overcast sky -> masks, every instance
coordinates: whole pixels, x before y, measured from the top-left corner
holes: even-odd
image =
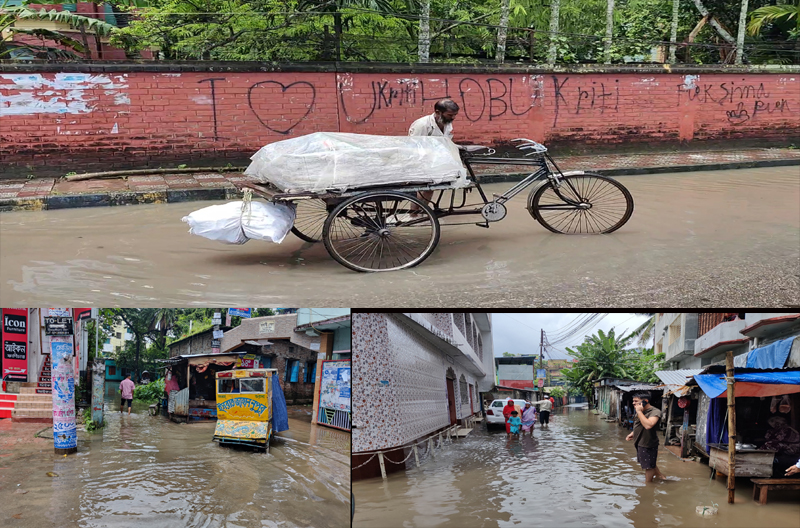
[[[540,329],[544,329],[552,342],[559,331],[570,325],[580,315],[575,313],[492,313],[492,328],[495,356],[502,356],[504,351],[514,354],[539,354]],[[638,316],[632,313],[609,313],[601,320],[589,326],[581,333],[575,335],[563,343],[555,345],[555,350],[551,349],[549,357],[553,359],[564,359],[569,357],[565,351],[566,347],[573,347],[583,342],[585,336],[594,334],[600,329],[607,333],[613,326],[618,335],[632,331],[646,320],[647,316]]]

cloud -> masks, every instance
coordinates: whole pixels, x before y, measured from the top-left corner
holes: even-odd
[[[567,328],[572,328],[576,320],[583,320],[582,313],[494,313],[492,317],[492,328],[495,356],[502,356],[505,351],[514,354],[540,354],[541,329],[543,329],[551,342]],[[570,358],[565,349],[580,344],[586,336],[594,334],[599,330],[607,332],[614,327],[617,334],[628,333],[646,321],[647,317],[629,313],[610,313],[601,315],[600,319],[564,341],[551,347],[544,359],[559,359]]]

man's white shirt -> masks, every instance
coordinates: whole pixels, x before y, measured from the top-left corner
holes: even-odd
[[[453,136],[453,127],[452,122],[445,125],[443,133],[436,122],[435,113],[415,120],[411,125],[409,129],[409,136],[444,136],[452,140]]]

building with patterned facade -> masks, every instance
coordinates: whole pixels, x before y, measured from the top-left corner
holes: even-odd
[[[424,439],[481,411],[481,393],[490,391],[494,383],[494,364],[490,313],[456,313],[356,313],[352,315],[352,361],[353,479],[368,478],[381,475],[378,461],[371,456],[378,451],[387,452],[386,467],[387,472],[403,470],[407,464],[391,462],[403,460],[409,455],[412,445]]]

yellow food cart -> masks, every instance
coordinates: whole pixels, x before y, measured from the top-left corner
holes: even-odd
[[[272,428],[272,376],[278,370],[272,369],[245,368],[216,372],[216,391],[217,423],[213,439],[221,444],[230,444],[248,445],[268,451]]]

